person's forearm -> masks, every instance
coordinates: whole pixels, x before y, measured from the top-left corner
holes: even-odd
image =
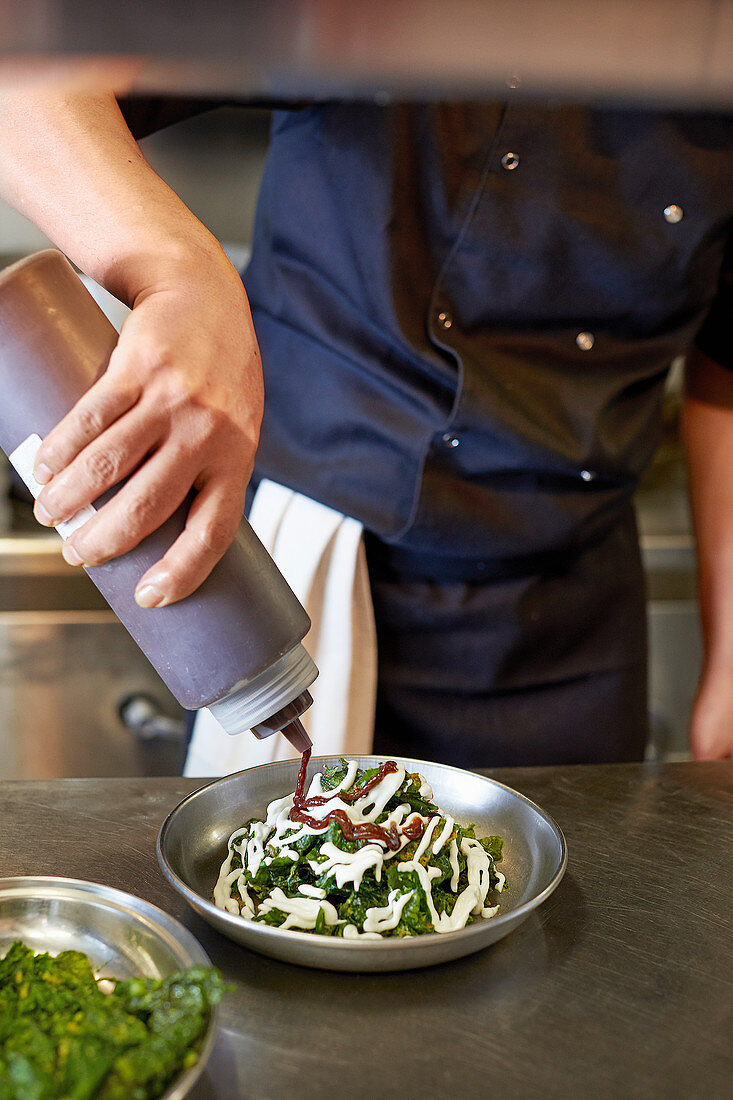
[[[106,371],[43,441],[36,457],[36,478],[45,486],[34,505],[39,523],[56,525],[124,480],[116,495],[66,541],[63,553],[70,564],[99,565],[132,549],[175,511],[193,488],[196,494],[183,532],[163,558],[142,576],[135,596],[143,607],[161,606],[187,596],[204,580],[231,542],[240,521],[259,432],[263,395],[259,353],[243,284],[215,239],[145,162],[111,96],[86,97],[34,92],[0,97],[0,193],[38,225],[80,268],[132,307]]]
[[[688,363],[684,412],[684,434],[688,460],[690,495],[698,552],[700,606],[708,665],[728,667],[733,675],[733,374],[697,351],[692,354]]]
[[[81,269],[131,306],[154,278],[159,283],[186,258],[218,250],[217,242],[146,162],[125,123],[113,95],[85,96],[49,91],[26,92],[18,95],[0,94],[0,195],[46,233]]]
[[[695,756],[706,758],[730,755],[733,750],[733,374],[698,351],[694,351],[688,359],[683,424],[688,463],[690,498],[697,543],[699,578],[699,600],[705,652],[704,666],[692,719],[691,744]]]

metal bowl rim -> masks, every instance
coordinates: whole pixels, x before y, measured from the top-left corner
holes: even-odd
[[[141,910],[155,929],[170,930],[190,959],[189,965],[212,966],[211,960],[192,932],[174,917],[154,904],[125,891],[88,880],[56,876],[0,876],[0,901],[26,894],[29,898],[39,898],[30,892],[41,887],[53,887],[66,892],[67,896],[82,895],[87,899],[96,899],[111,903],[118,908],[130,908],[130,902],[135,913]],[[220,1020],[220,1005],[211,1006],[208,1028],[195,1065],[188,1069],[173,1082],[162,1096],[160,1100],[180,1100],[187,1095],[198,1081],[215,1046]]]
[[[371,940],[345,940],[292,929],[282,929],[227,913],[189,887],[170,866],[165,851],[167,834],[176,816],[191,802],[215,785],[290,761],[279,761],[260,765],[211,780],[187,795],[168,813],[159,830],[156,845],[157,857],[163,873],[176,890],[196,909],[200,909],[235,930],[244,926],[264,938],[299,944],[306,942],[322,946],[325,951],[345,950],[367,954],[379,951],[415,951],[427,943],[452,942],[468,939],[485,930],[487,922],[477,922],[457,931],[445,933],[432,933],[400,938],[389,937],[378,942]],[[542,890],[527,901],[508,912],[489,919],[493,929],[520,921],[547,899],[559,885],[567,868],[568,852],[564,834],[550,814],[526,796],[505,784],[476,772],[448,765],[406,757],[391,756],[397,763],[431,767],[474,777],[503,790],[528,805],[549,826],[561,851],[554,874]],[[348,760],[377,762],[383,758],[370,754],[348,754]],[[311,763],[339,759],[338,753],[312,758]]]

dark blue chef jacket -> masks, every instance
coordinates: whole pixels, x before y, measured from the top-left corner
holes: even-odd
[[[392,721],[402,735],[420,708],[450,733],[448,747],[416,721],[408,748],[467,764],[604,759],[603,746],[627,718],[608,701],[626,691],[633,711],[643,710],[645,644],[643,582],[630,501],[658,440],[663,385],[670,362],[696,341],[713,359],[733,368],[731,261],[725,254],[733,223],[733,124],[722,116],[512,102],[507,104],[377,105],[329,102],[276,113],[258,207],[252,258],[244,277],[263,357],[267,402],[256,471],[363,521],[367,531],[379,635],[381,684],[404,694]],[[638,721],[631,745],[610,747],[605,759],[637,755],[644,740]],[[529,745],[514,753],[517,722],[530,731]],[[583,728],[596,730],[596,750],[586,749]],[[564,683],[576,691],[563,696],[546,694]],[[625,670],[632,670],[637,688],[621,683]]]
[[[407,694],[395,721],[403,732],[426,694],[437,724],[449,727],[459,709],[449,751],[417,728],[408,747],[467,764],[604,758],[603,711],[614,729],[635,725],[632,748],[609,748],[607,759],[640,754],[642,722],[608,704],[600,678],[634,669],[631,711],[640,712],[645,653],[643,582],[630,500],[659,439],[663,387],[669,364],[696,340],[715,360],[733,367],[729,330],[733,299],[725,254],[733,223],[733,126],[728,118],[694,114],[527,104],[398,106],[332,103],[277,113],[259,201],[252,260],[244,277],[265,364],[266,410],[256,470],[361,520],[380,540],[370,542],[383,684]],[[562,714],[567,732],[576,713],[575,746],[565,752],[476,748],[501,699],[501,725],[514,740],[510,711],[541,738],[542,713]],[[541,694],[561,683],[575,685],[572,706]],[[599,748],[586,752],[583,729],[597,729]],[[438,596],[420,580],[454,583]]]
[[[469,574],[482,562],[491,574],[596,540],[621,516],[657,442],[663,383],[670,361],[686,350],[708,318],[703,340],[713,357],[733,365],[728,329],[732,293],[716,298],[733,214],[733,127],[728,119],[573,107],[450,105],[429,107],[328,104],[277,114],[260,196],[252,259],[245,280],[265,361],[267,401],[258,470],[359,519],[382,538],[418,552],[464,559]]]

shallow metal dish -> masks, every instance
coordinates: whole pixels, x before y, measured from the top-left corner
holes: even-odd
[[[192,934],[176,920],[156,907],[127,893],[105,886],[80,880],[51,877],[0,877],[0,958],[14,941],[20,939],[37,953],[46,952],[55,955],[65,950],[80,950],[88,956],[98,977],[126,978],[136,976],[161,979],[174,971],[196,965],[211,965],[209,959]],[[197,1063],[178,1078],[165,1093],[163,1100],[179,1100],[189,1094],[201,1074],[215,1043],[218,1013],[215,1005]]]
[[[501,908],[494,918],[482,920],[456,932],[409,937],[351,941],[292,930],[283,930],[226,913],[210,901],[231,833],[252,817],[264,818],[267,803],[294,790],[299,765],[297,760],[260,766],[212,782],[186,797],[165,820],[158,837],[158,856],[162,869],[172,884],[206,921],[230,938],[264,954],[311,967],[352,971],[388,971],[426,966],[467,955],[497,941],[516,927],[555,890],[565,870],[567,855],[563,834],[550,816],[523,795],[495,781],[457,768],[410,759],[396,758],[410,771],[420,772],[432,786],[436,804],[462,824],[475,824],[479,836],[501,835],[505,842],[501,871],[507,876],[506,888],[497,898]],[[321,757],[311,760],[308,776],[337,761],[339,757]],[[382,757],[352,757],[368,768],[382,762]]]

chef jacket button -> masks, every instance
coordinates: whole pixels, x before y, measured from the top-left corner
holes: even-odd
[[[668,223],[675,224],[680,222],[684,215],[684,210],[678,205],[672,204],[665,207],[663,212],[665,218]]]
[[[457,448],[460,444],[460,439],[456,436],[449,433],[445,433],[442,438],[442,440],[445,446],[451,448]]]
[[[589,332],[582,331],[576,335],[576,345],[582,350],[586,351],[591,349],[594,345],[595,340],[593,334]]]
[[[453,323],[453,319],[451,314],[446,311],[442,311],[438,314],[437,319],[441,326],[445,329],[450,329]]]
[[[513,171],[519,166],[519,155],[513,152],[506,152],[501,158],[501,164],[504,169],[508,171]]]
[[[587,469],[583,469],[580,473],[582,479],[587,482],[594,480],[596,476],[595,472]]]

